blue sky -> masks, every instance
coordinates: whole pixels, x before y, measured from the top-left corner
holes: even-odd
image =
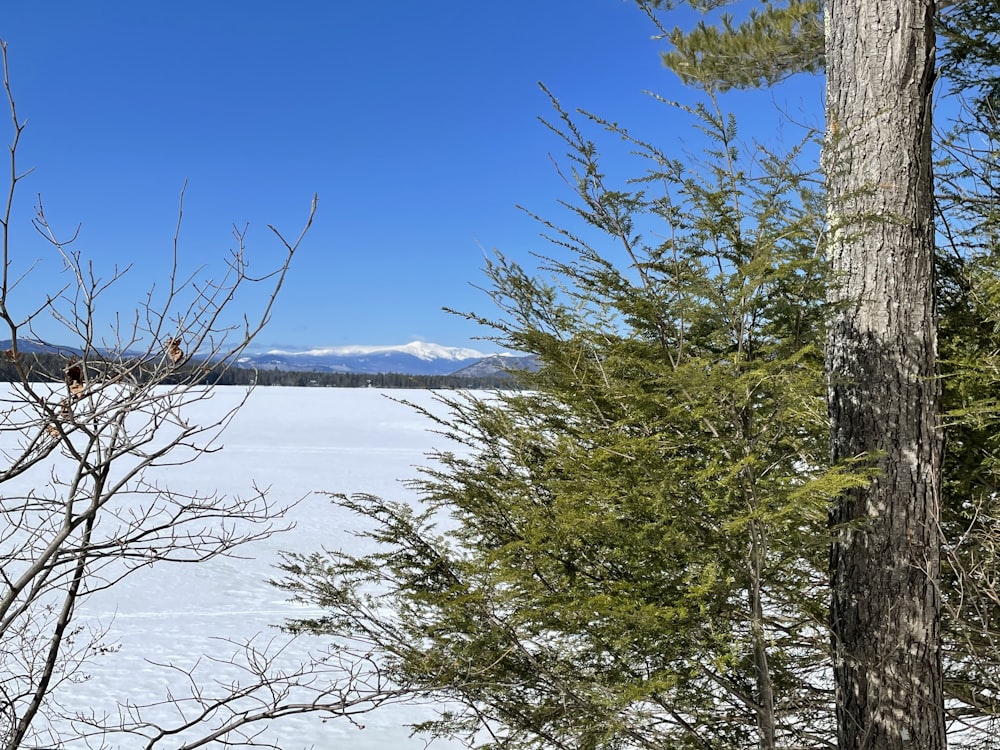
[[[536,119],[552,112],[537,84],[541,80],[567,108],[582,107],[628,125],[651,139],[681,139],[691,135],[687,120],[642,92],[689,100],[694,96],[661,66],[652,24],[631,0],[509,0],[500,4],[447,0],[363,2],[300,1],[125,2],[59,0],[6,6],[0,21],[19,113],[29,119],[20,164],[37,170],[24,182],[16,208],[15,257],[21,265],[41,261],[22,293],[38,298],[57,282],[58,261],[29,231],[32,208],[39,193],[50,221],[66,233],[82,225],[76,248],[104,272],[130,262],[135,266],[107,305],[128,311],[162,269],[171,247],[181,189],[186,181],[181,259],[191,267],[226,255],[232,226],[249,222],[251,257],[274,258],[278,252],[265,229],[269,223],[294,236],[304,222],[313,193],[320,195],[317,218],[292,268],[287,288],[260,343],[293,347],[404,343],[413,339],[490,349],[473,338],[486,332],[441,310],[442,306],[491,314],[491,303],[480,290],[484,253],[495,249],[530,264],[530,252],[547,250],[536,223],[516,208],[517,203],[557,220],[568,193],[548,157],[561,155],[560,143]],[[728,103],[763,131],[774,128],[773,96],[779,106],[819,118],[823,92],[817,78],[774,93],[736,95]]]

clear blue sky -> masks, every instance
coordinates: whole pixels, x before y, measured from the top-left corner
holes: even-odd
[[[41,193],[49,220],[66,232],[83,225],[76,247],[102,271],[132,261],[136,269],[111,304],[129,310],[169,253],[181,187],[187,181],[182,247],[187,264],[225,255],[232,225],[249,222],[251,251],[264,259],[275,255],[265,226],[271,223],[294,236],[305,219],[312,194],[319,193],[319,212],[261,344],[299,347],[402,343],[417,339],[449,345],[487,347],[471,340],[484,331],[440,310],[444,306],[490,314],[490,301],[473,286],[482,283],[483,253],[495,248],[520,261],[547,247],[536,224],[514,205],[559,218],[558,200],[570,197],[548,158],[563,153],[557,140],[536,119],[551,112],[537,82],[544,82],[567,108],[584,107],[661,141],[690,135],[685,119],[641,92],[651,89],[669,98],[692,98],[660,63],[652,25],[631,0],[509,0],[497,3],[443,0],[365,2],[228,0],[153,2],[57,0],[6,5],[0,18],[0,36],[8,42],[10,73],[20,114],[30,119],[20,163],[37,168],[21,189],[15,252],[22,264],[42,258],[31,293],[39,296],[59,264],[27,230],[36,193]],[[823,95],[817,78],[781,94],[780,106],[819,114]],[[734,99],[746,111],[769,110],[769,93]]]

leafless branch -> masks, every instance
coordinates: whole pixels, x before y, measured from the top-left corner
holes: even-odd
[[[237,226],[221,272],[186,267],[180,239],[184,212],[182,188],[168,271],[162,283],[140,294],[135,310],[113,310],[110,291],[129,283],[130,266],[102,269],[73,244],[80,230],[58,232],[38,196],[32,223],[63,270],[47,296],[21,294],[27,280],[42,282],[45,263],[25,261],[11,243],[17,191],[27,173],[17,164],[19,147],[27,122],[18,115],[8,73],[6,44],[0,41],[6,97],[11,117],[8,188],[0,213],[0,323],[10,343],[0,358],[16,375],[0,394],[0,749],[52,747],[78,741],[92,747],[131,746],[183,748],[252,746],[262,741],[261,728],[276,719],[306,713],[351,717],[400,696],[370,659],[335,648],[294,660],[288,650],[293,640],[260,639],[219,643],[220,653],[201,656],[194,665],[156,664],[164,673],[183,677],[184,692],[173,692],[154,704],[124,703],[117,715],[81,715],[63,708],[62,690],[85,675],[88,662],[115,649],[113,626],[81,624],[78,614],[92,594],[114,587],[139,569],[174,562],[198,563],[220,556],[239,556],[250,544],[290,528],[285,514],[291,505],[274,501],[266,488],[252,486],[244,496],[226,495],[211,489],[182,489],[176,473],[220,448],[220,436],[249,397],[250,388],[219,411],[199,408],[213,396],[213,383],[234,364],[267,323],[296,254],[313,221],[318,204],[314,196],[300,232],[291,240],[269,225],[280,251],[263,270],[252,273],[249,232]],[[37,332],[54,327],[58,341],[43,342]],[[44,356],[33,352],[46,342],[51,353]]]

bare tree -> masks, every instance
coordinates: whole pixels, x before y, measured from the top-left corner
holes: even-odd
[[[162,287],[149,290],[131,311],[107,311],[108,290],[122,285],[129,268],[115,268],[105,276],[64,238],[54,229],[38,200],[33,224],[63,265],[65,284],[32,301],[26,291],[26,276],[41,273],[36,263],[18,277],[12,228],[16,195],[26,175],[17,160],[26,121],[18,113],[9,81],[6,43],[0,42],[12,129],[7,196],[0,210],[0,337],[11,341],[0,357],[15,375],[0,399],[0,748],[59,747],[72,740],[88,747],[111,747],[115,737],[134,747],[179,747],[259,745],[258,725],[282,716],[313,711],[345,715],[393,697],[375,670],[367,672],[335,648],[314,654],[292,669],[275,667],[287,643],[269,640],[227,641],[213,657],[194,658],[191,665],[162,664],[164,670],[185,676],[189,693],[166,695],[158,705],[122,704],[115,715],[67,713],[60,699],[67,682],[81,678],[81,667],[113,647],[104,630],[81,626],[78,614],[91,594],[112,587],[140,568],[172,561],[199,562],[227,554],[288,527],[283,508],[256,486],[244,497],[227,496],[211,490],[180,490],[169,482],[171,474],[218,448],[218,437],[249,396],[250,388],[207,423],[193,420],[191,409],[211,396],[214,384],[233,365],[267,322],[295,254],[317,210],[315,197],[300,235],[290,240],[269,226],[281,252],[271,268],[263,274],[250,273],[245,229],[237,229],[222,274],[204,281],[205,270],[184,271],[179,248],[183,191],[170,267]],[[55,322],[59,353],[39,354],[37,343]],[[211,667],[223,661],[244,677],[223,682]],[[259,301],[255,313],[242,311],[249,291]]]

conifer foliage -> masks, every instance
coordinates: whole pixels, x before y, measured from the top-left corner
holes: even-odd
[[[552,129],[566,145],[573,223],[541,221],[552,243],[540,279],[499,255],[487,269],[500,320],[480,318],[505,346],[540,355],[543,369],[523,376],[524,391],[448,401],[450,416],[429,414],[456,443],[417,484],[423,501],[417,509],[373,497],[333,498],[368,520],[375,553],[289,556],[282,585],[328,613],[292,628],[362,641],[394,685],[449,707],[426,730],[497,748],[873,748],[998,747],[995,728],[1000,711],[1000,429],[1000,264],[998,252],[995,0],[942,4],[874,0],[852,3],[759,2],[742,23],[721,15],[688,31],[660,29],[673,46],[664,62],[709,98],[690,112],[708,144],[700,162],[664,150],[594,116],[572,117],[558,105]],[[823,174],[808,159],[811,143],[782,156],[739,140],[734,123],[714,106],[713,91],[767,84],[824,68],[829,76]],[[945,47],[944,72],[972,104],[935,146],[936,191],[931,172],[934,22]],[[606,175],[589,127],[617,136],[644,164],[622,183]],[[738,3],[727,0],[638,0],[649,11],[685,4],[708,13]]]
[[[370,641],[396,683],[462,707],[425,728],[443,734],[491,732],[487,746],[537,748],[824,746],[832,730],[832,698],[826,627],[826,511],[832,496],[865,479],[842,466],[829,467],[822,370],[824,264],[818,246],[822,231],[822,202],[795,166],[798,152],[779,156],[739,142],[734,121],[709,104],[689,111],[707,142],[703,164],[686,163],[613,125],[590,116],[581,126],[555,102],[557,118],[550,126],[567,146],[578,231],[543,221],[556,249],[545,258],[546,282],[499,255],[488,267],[493,297],[504,314],[492,324],[502,345],[541,355],[543,368],[525,376],[525,391],[449,401],[453,416],[435,418],[461,449],[443,453],[418,485],[426,504],[420,511],[370,496],[333,500],[371,520],[371,537],[383,545],[374,555],[290,556],[283,584],[300,597],[325,606],[326,618],[296,623],[295,628]],[[644,174],[618,186],[604,175],[596,146],[581,130],[586,125],[611,130],[644,160]]]

